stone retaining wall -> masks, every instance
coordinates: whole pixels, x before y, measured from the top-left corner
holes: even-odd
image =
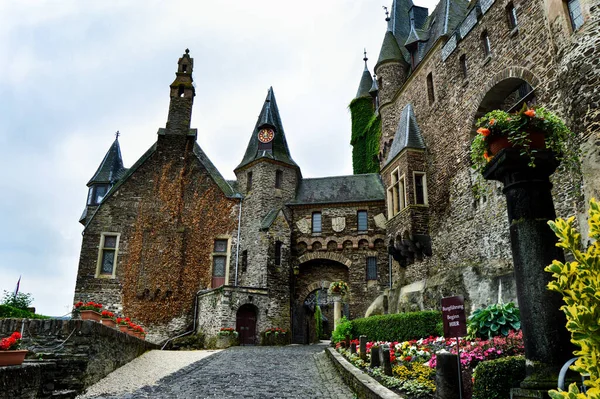
[[[45,320],[13,319],[0,319],[0,337],[6,336],[15,331],[23,332],[22,347],[30,351],[26,359],[27,364],[41,364],[48,368],[43,371],[43,385],[52,384],[51,390],[72,390],[81,391],[100,380],[111,372],[151,349],[159,349],[156,345],[92,321],[51,319]],[[8,373],[15,376],[14,384],[21,386],[19,380],[28,378],[28,372],[15,372],[19,367],[0,367],[0,381],[4,381]],[[12,384],[6,385],[0,384],[0,398],[9,397],[9,389],[13,389]]]

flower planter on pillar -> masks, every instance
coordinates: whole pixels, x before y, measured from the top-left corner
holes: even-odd
[[[98,322],[102,321],[101,320],[101,313],[91,310],[81,310],[80,312],[80,316],[82,320],[90,320]]]
[[[116,325],[115,321],[111,319],[103,318],[102,317],[101,322],[102,324],[108,326],[106,327],[114,328]]]
[[[490,155],[494,156],[499,153],[502,149],[507,148],[512,148],[515,146],[509,141],[507,136],[498,136],[489,138]],[[543,132],[534,130],[529,132],[528,137],[530,141],[529,148],[534,149],[542,149],[546,148],[545,141],[545,136]]]
[[[488,180],[497,180],[504,184],[503,192],[506,198],[515,276],[527,364],[527,377],[521,384],[521,388],[543,390],[556,387],[558,373],[562,365],[571,357],[574,348],[570,341],[570,335],[566,328],[566,317],[560,309],[563,300],[560,295],[547,289],[547,284],[553,277],[543,269],[555,259],[564,261],[563,251],[555,246],[557,239],[546,222],[556,218],[549,178],[560,163],[550,150],[540,150],[535,153],[535,167],[529,166],[530,156],[521,156],[519,149],[504,149],[494,157],[483,171],[484,178]]]
[[[0,351],[0,367],[8,366],[21,365],[23,362],[28,351],[29,350],[10,350],[6,351]]]

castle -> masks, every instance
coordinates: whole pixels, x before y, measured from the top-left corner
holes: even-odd
[[[170,87],[170,104],[166,127],[158,130],[156,143],[130,168],[124,168],[117,137],[90,182],[87,204],[80,221],[85,226],[74,300],[96,300],[137,320],[149,330],[149,340],[158,341],[194,329],[213,337],[223,327],[236,327],[242,343],[256,344],[260,331],[273,326],[291,330],[293,343],[305,343],[314,339],[314,305],[321,303],[327,330],[333,328],[333,310],[326,296],[330,281],[347,281],[351,291],[343,312],[351,318],[382,313],[437,308],[441,297],[463,293],[471,308],[516,299],[505,204],[500,188],[491,182],[479,187],[468,156],[476,119],[491,109],[513,110],[525,103],[543,105],[561,116],[578,136],[583,155],[580,173],[574,181],[563,172],[555,175],[554,196],[558,215],[577,215],[583,225],[587,200],[600,194],[598,138],[600,126],[599,4],[591,0],[441,0],[432,13],[408,0],[394,0],[387,21],[387,28],[372,79],[366,63],[351,110],[354,175],[305,179],[290,152],[273,90],[269,90],[233,182],[225,180],[196,142],[196,130],[189,126],[195,92],[192,75],[194,63],[187,50],[179,60],[176,77]]]

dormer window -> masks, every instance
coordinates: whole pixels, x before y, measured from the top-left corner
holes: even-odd
[[[579,0],[567,0],[567,6],[569,14],[572,29],[575,31],[579,29],[583,24],[584,21]]]
[[[108,192],[110,188],[110,184],[94,184],[89,188],[87,205],[92,205],[92,206],[100,204]]]

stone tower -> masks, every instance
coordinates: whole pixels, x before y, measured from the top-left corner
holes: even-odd
[[[298,183],[301,178],[300,169],[291,157],[273,90],[270,88],[247,147],[243,160],[234,171],[237,177],[238,189],[244,196],[241,226],[242,260],[240,285],[267,288],[268,267],[289,267],[286,257],[289,258],[289,245],[291,232],[288,224],[289,216],[284,208],[285,204],[295,197]],[[283,231],[274,232],[270,229],[279,220],[283,225]]]

